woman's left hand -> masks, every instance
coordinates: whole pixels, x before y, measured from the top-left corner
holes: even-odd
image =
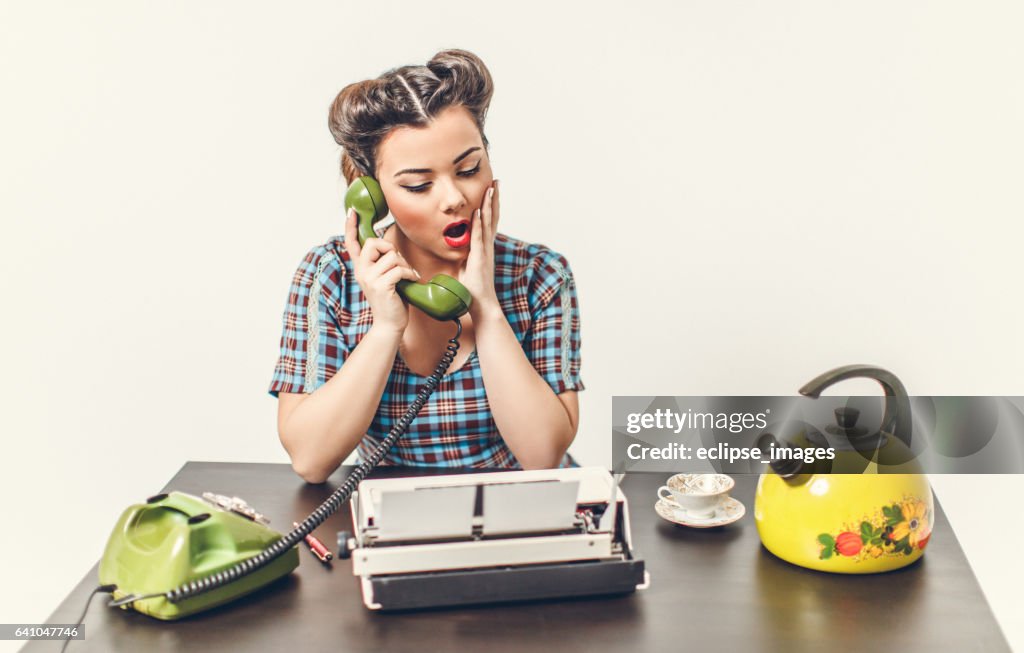
[[[472,222],[470,251],[459,280],[469,291],[472,297],[470,314],[477,323],[480,317],[494,311],[502,312],[497,298],[494,282],[495,263],[494,242],[500,215],[499,202],[498,181],[496,179],[485,194],[482,209],[477,210]]]

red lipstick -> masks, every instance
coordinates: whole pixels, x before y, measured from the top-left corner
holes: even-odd
[[[470,241],[470,224],[468,220],[460,220],[447,225],[443,233],[444,240],[449,247],[456,248],[466,247]]]

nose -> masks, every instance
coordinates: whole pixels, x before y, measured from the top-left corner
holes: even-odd
[[[441,187],[441,208],[444,213],[449,214],[455,213],[467,205],[467,199],[454,180],[448,179],[443,182],[439,180],[437,182]]]

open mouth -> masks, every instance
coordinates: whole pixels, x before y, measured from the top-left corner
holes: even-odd
[[[470,238],[470,226],[467,220],[451,224],[445,228],[443,234],[445,242],[451,247],[459,248],[468,245]]]

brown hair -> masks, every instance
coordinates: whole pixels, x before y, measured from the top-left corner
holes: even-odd
[[[483,131],[486,113],[493,93],[493,82],[488,70],[480,58],[467,51],[454,49],[439,52],[424,66],[405,66],[388,71],[377,78],[351,84],[342,89],[330,106],[328,125],[335,140],[343,149],[341,170],[349,184],[360,175],[375,176],[378,145],[393,128],[400,126],[426,127],[441,111],[451,106],[464,106],[474,118],[486,148],[488,143]]]

